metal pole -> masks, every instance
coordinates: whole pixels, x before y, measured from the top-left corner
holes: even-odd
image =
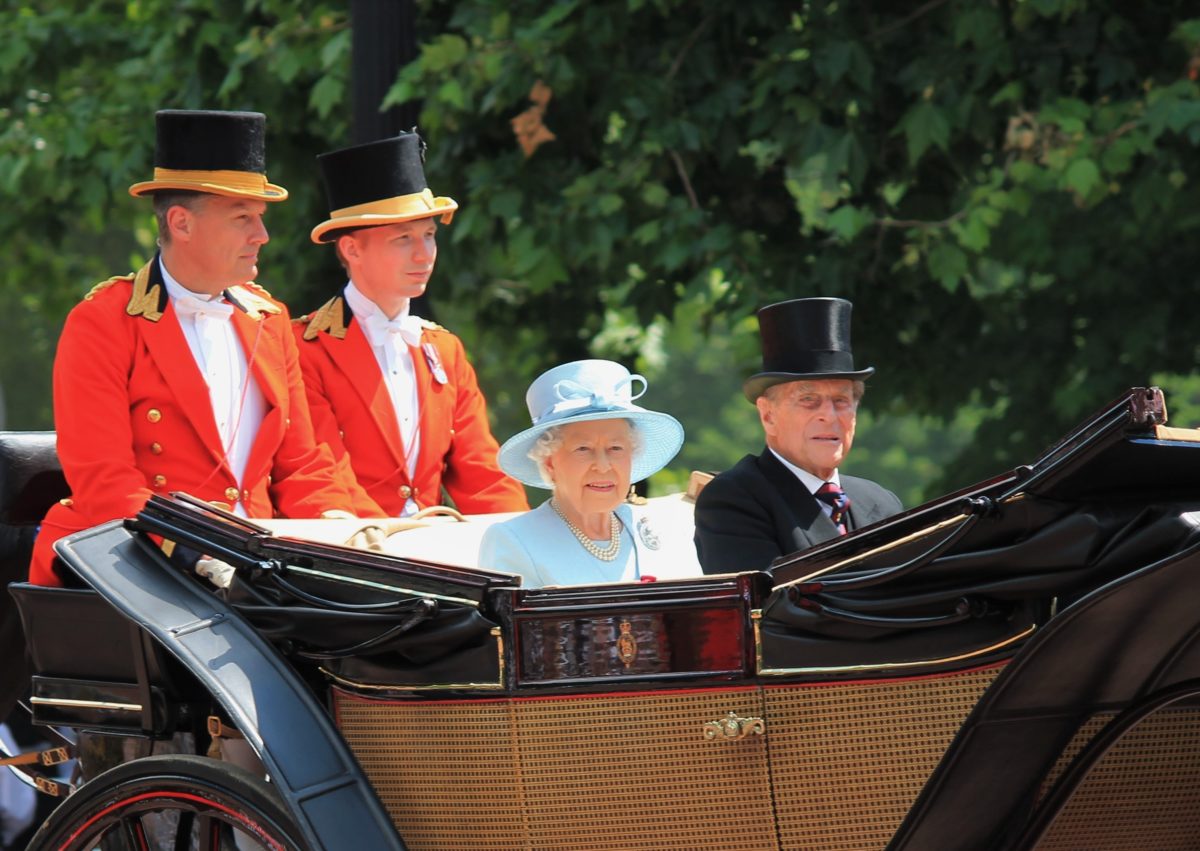
[[[351,82],[353,110],[353,144],[361,144],[393,136],[417,126],[420,104],[415,101],[397,105],[381,112],[379,108],[402,67],[417,57],[416,13],[414,0],[351,0],[352,50]],[[411,308],[414,314],[434,319],[434,309],[428,297],[424,295],[412,300]]]
[[[352,42],[352,70],[353,144],[359,144],[389,137],[415,126],[420,106],[414,102],[398,105],[381,112],[379,108],[402,67],[415,58],[417,51],[414,0],[351,0]]]

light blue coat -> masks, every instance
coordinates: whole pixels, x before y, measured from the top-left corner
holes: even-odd
[[[616,558],[610,562],[601,561],[587,551],[547,501],[530,511],[489,527],[481,540],[478,563],[483,568],[521,574],[523,587],[629,582],[652,576],[658,579],[701,574],[689,537],[679,536],[688,547],[674,546],[675,541],[665,542],[650,529],[648,518],[636,515],[629,504],[621,504],[615,511],[622,527],[620,535],[621,544]]]

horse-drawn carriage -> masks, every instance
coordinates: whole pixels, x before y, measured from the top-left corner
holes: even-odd
[[[676,848],[697,849],[1156,849],[1200,847],[1200,432],[1168,428],[1160,391],[1136,388],[1100,412],[1031,464],[757,571],[626,584],[522,589],[512,576],[428,558],[356,550],[248,522],[182,496],[152,500],[137,518],[106,524],[63,540],[58,554],[80,580],[76,589],[10,585],[29,647],[30,676],[7,648],[6,680],[40,724],[151,741],[190,732],[195,753],[138,757],[79,786],[54,812],[33,841],[36,849],[150,848],[150,820],[167,820],[175,848],[392,849]],[[56,498],[51,436],[7,435],[2,439],[5,555],[10,572],[48,499]],[[206,757],[209,739],[240,735],[261,758],[267,778]],[[233,584],[220,592],[185,567],[187,551],[213,556],[236,568]],[[21,768],[49,791],[63,791],[29,759]],[[444,541],[464,534],[447,525]]]

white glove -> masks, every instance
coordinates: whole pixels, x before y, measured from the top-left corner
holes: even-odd
[[[236,570],[230,565],[220,560],[208,557],[201,557],[197,562],[194,569],[197,574],[207,579],[218,588],[228,589]]]
[[[410,518],[381,518],[371,521],[353,533],[346,541],[344,545],[350,547],[380,552],[385,551],[385,544],[390,536],[404,530],[423,527],[429,525],[423,521]]]

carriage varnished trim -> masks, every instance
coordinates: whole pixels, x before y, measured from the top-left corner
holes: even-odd
[[[496,682],[471,683],[446,683],[419,685],[401,684],[372,684],[346,678],[333,673],[323,667],[319,668],[320,672],[333,681],[341,685],[364,691],[421,692],[455,690],[504,690],[505,671],[504,646],[502,632],[499,627],[492,627],[489,633],[495,638],[498,657],[498,678]]]
[[[941,521],[886,544],[857,554],[801,577],[772,587],[772,591],[777,591],[799,584],[810,582],[819,577],[836,570],[867,559],[873,556],[890,551],[965,520],[972,516],[969,512],[964,512],[951,518]]]
[[[803,674],[824,674],[861,672],[911,668],[953,663],[985,655],[1006,648],[1031,636],[1037,630],[1037,625],[1032,625],[1026,629],[997,643],[970,652],[947,657],[897,662],[876,663],[857,665],[775,668],[764,668],[761,632],[762,609],[753,609],[751,613],[754,637],[756,674],[762,676],[781,676]]]
[[[475,608],[479,608],[479,603],[470,599],[438,594],[431,592],[423,592],[373,581],[340,575],[294,565],[288,565],[288,572],[293,572],[328,580],[391,592],[407,596],[437,600],[469,606]]]
[[[30,698],[31,705],[41,705],[80,708],[102,709],[127,712],[141,712],[143,708],[142,704],[119,703],[108,701],[98,701],[62,698],[47,698],[35,696]]]

